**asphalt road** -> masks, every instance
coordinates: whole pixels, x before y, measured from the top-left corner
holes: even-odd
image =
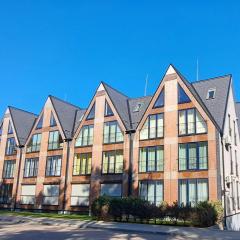
[[[81,229],[74,227],[51,226],[31,223],[22,223],[14,224],[4,223],[0,223],[0,239],[3,240],[64,240],[86,240],[84,239],[91,240],[146,240],[144,239],[153,240],[186,240],[186,238],[174,236],[154,234],[142,234],[122,232],[118,232],[106,230],[90,229]]]

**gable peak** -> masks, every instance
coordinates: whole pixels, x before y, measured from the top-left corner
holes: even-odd
[[[170,64],[167,70],[166,75],[167,75],[171,74],[176,73],[176,72],[173,66]]]
[[[97,92],[105,90],[103,83],[101,81],[101,83],[98,88],[97,91]]]

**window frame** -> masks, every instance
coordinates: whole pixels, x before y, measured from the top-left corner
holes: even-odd
[[[1,187],[0,188],[0,204],[10,204],[13,198],[13,183],[2,183]],[[8,193],[6,196],[5,193]],[[4,189],[3,187],[4,185]],[[1,201],[2,200],[4,201]]]
[[[61,176],[62,168],[62,155],[54,155],[52,156],[47,156],[46,158],[45,173],[45,177],[59,177]],[[48,174],[46,173],[51,173],[53,168],[53,159],[56,158],[57,158],[58,161],[59,157],[61,159],[60,163],[60,167],[59,174],[56,174],[57,170],[57,166],[55,165],[54,173],[52,174]],[[50,168],[48,171],[48,163],[49,159],[51,162]]]
[[[7,138],[5,153],[8,157],[9,156],[16,155],[17,153],[17,149],[16,149],[17,147],[15,137],[9,137],[11,138]],[[9,143],[12,139],[14,143],[14,146],[11,142],[10,145],[8,145],[8,141]],[[9,150],[8,152],[8,149],[11,149],[11,151]]]
[[[104,151],[102,152],[102,156],[101,173],[103,175],[122,175],[124,172],[124,166],[125,168],[124,159],[124,150],[122,149],[118,149],[109,151]],[[121,173],[119,172],[116,173],[116,160],[117,152],[122,152],[122,159],[123,157],[122,171]],[[113,153],[114,153],[114,172],[109,172],[110,160],[110,154]],[[104,154],[107,153],[108,153],[107,160],[107,172],[103,172],[104,166],[103,168],[104,164]]]
[[[165,91],[164,87],[163,87],[157,98],[155,102],[154,101],[153,109],[163,108],[165,104]],[[163,104],[159,106],[156,106],[157,101],[159,100],[160,96],[163,97]],[[163,96],[161,96],[162,93]]]
[[[105,104],[104,113],[104,117],[107,117],[114,116],[114,114],[108,102],[105,100]],[[111,112],[112,113],[107,113],[108,106],[110,108]]]
[[[42,133],[36,133],[34,134],[33,134],[31,139],[30,140],[31,145],[29,144],[28,144],[26,149],[26,153],[30,153],[39,152],[41,147]],[[33,144],[34,136],[37,136],[37,141],[35,142],[39,144]],[[40,138],[40,142],[38,143],[39,138]],[[33,149],[33,148],[35,148],[34,152]],[[30,147],[30,151],[28,150]]]
[[[94,103],[91,108],[86,118],[86,120],[91,120],[95,118],[95,103]],[[90,116],[90,114],[93,110],[94,111],[93,116]]]
[[[73,163],[72,172],[72,176],[90,176],[92,171],[92,152],[88,152],[86,153],[75,153],[74,156]],[[79,168],[79,172],[78,174],[74,174],[75,168],[76,166],[75,161],[76,155],[79,155],[80,161]],[[85,155],[87,156],[86,161],[87,159],[84,174],[82,172],[82,156],[83,156]],[[90,173],[87,173],[89,163],[89,159],[91,159],[91,164]]]
[[[119,125],[117,120],[113,120],[115,121],[110,121],[104,122],[103,129],[103,144],[105,145],[112,144],[123,143],[124,141],[124,134],[121,129]],[[114,137],[115,141],[113,142],[110,141],[111,137],[111,133],[110,129],[111,129],[110,127],[113,122],[115,126],[115,132]],[[105,127],[108,123],[109,124],[108,126],[109,130],[107,138],[108,140],[109,141],[105,142]],[[122,141],[117,141],[117,129],[118,127],[122,135]]]
[[[12,179],[14,178],[14,174],[16,165],[16,160],[4,160],[3,168],[2,177],[4,179]],[[9,168],[8,165],[11,165],[10,171],[12,174],[12,176],[6,176],[6,171],[7,173],[9,172]]]
[[[87,125],[83,125],[81,128],[77,138],[76,137],[75,145],[74,147],[78,148],[82,147],[86,147],[94,145],[93,144],[94,134],[94,124],[91,124]],[[83,145],[84,140],[83,142],[84,137],[83,135],[83,131],[86,127],[88,132],[87,137],[87,144],[85,145]],[[90,142],[90,128],[92,128],[93,130],[92,129],[93,133],[92,138],[92,143],[88,143]],[[78,146],[76,144],[78,140],[81,136],[82,140],[82,144]]]
[[[36,157],[32,158],[25,158],[23,173],[23,178],[36,178],[38,176],[39,162],[39,157]],[[33,165],[33,174],[29,176],[29,173],[31,168],[28,171],[28,175],[27,177],[25,173],[26,171],[26,164],[28,160],[29,162],[29,159],[31,163],[30,164],[31,167]]]
[[[63,139],[59,130],[55,130],[53,131],[49,131],[48,140],[48,146],[47,150],[50,151],[55,150],[59,150],[63,149],[63,143],[64,143]],[[50,142],[50,134],[55,132],[58,132],[58,142],[57,142],[56,141]],[[55,142],[56,143],[58,143],[58,147],[57,148],[53,148]],[[60,142],[60,139],[62,139],[62,142]],[[49,147],[51,144],[52,146],[51,148]],[[54,140],[54,137],[53,138]]]

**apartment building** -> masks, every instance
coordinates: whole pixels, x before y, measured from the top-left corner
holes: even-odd
[[[52,96],[48,97],[39,116],[13,107],[8,107],[1,122],[0,169],[1,186],[0,193],[0,207],[64,212],[75,211],[88,211],[91,203],[97,196],[104,194],[117,197],[133,195],[141,197],[156,204],[166,201],[170,203],[177,201],[181,204],[189,204],[193,205],[200,201],[210,200],[221,200],[224,207],[227,227],[231,229],[240,230],[240,199],[239,156],[240,152],[239,135],[240,124],[238,120],[240,116],[240,103],[235,102],[231,75],[222,76],[190,83],[174,66],[170,65],[158,87],[153,95],[137,98],[131,98],[102,82],[97,89],[87,109],[83,109]]]

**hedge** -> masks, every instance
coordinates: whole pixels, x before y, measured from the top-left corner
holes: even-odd
[[[156,206],[145,200],[135,197],[113,198],[105,196],[102,196],[95,199],[91,207],[91,211],[93,216],[100,220],[129,221],[137,222],[138,221],[143,222],[147,222],[152,221],[162,223],[165,221],[169,221],[173,224],[177,224],[180,220],[184,224],[188,223],[188,225],[203,227],[208,227],[213,225],[221,223],[223,216],[223,210],[220,202],[199,202],[195,207],[179,205],[177,201],[170,205],[164,202],[160,205]]]

